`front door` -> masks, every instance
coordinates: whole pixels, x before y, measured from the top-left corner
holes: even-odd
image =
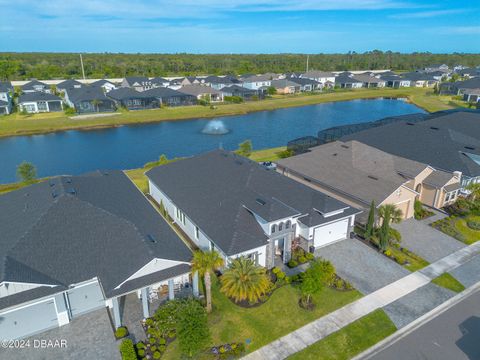
[[[275,240],[275,255],[278,256],[282,257],[284,250],[284,238],[279,239]]]

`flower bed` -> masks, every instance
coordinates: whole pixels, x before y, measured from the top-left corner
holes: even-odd
[[[291,260],[286,265],[290,268],[294,268],[300,265],[308,262],[314,259],[314,254],[307,252],[302,248],[300,247],[296,247],[292,252],[292,256]]]
[[[228,359],[232,359],[238,357],[244,353],[245,351],[245,345],[242,343],[229,343],[231,344],[226,344],[219,346],[215,346],[210,349],[210,354],[214,355],[214,359],[222,359],[220,360]]]

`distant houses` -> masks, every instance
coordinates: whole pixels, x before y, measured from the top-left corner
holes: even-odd
[[[18,99],[18,107],[21,112],[32,113],[51,112],[62,111],[63,109],[62,99],[58,96],[49,93],[41,92],[31,92],[20,95]]]

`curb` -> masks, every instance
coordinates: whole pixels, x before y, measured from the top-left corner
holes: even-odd
[[[480,290],[480,282],[477,283],[451,298],[443,303],[396,332],[353,358],[350,360],[368,360],[374,356],[403,338],[422,326],[451,308],[462,301]]]

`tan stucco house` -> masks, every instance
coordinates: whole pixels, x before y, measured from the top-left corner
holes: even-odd
[[[285,159],[278,160],[277,171],[302,183],[322,191],[353,206],[368,209],[372,199],[377,207],[386,204],[394,204],[401,210],[405,219],[413,217],[414,213],[414,203],[417,199],[426,205],[439,209],[456,200],[459,187],[460,175],[437,170],[428,165],[387,153],[357,141],[351,141],[345,142],[337,141],[312,148],[309,152]],[[356,219],[361,222],[365,220],[368,210]]]

